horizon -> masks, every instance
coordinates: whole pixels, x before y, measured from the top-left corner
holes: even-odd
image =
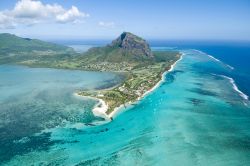
[[[194,40],[198,41],[203,40],[228,41],[250,41],[250,25],[249,21],[250,15],[250,2],[246,0],[236,1],[201,1],[191,1],[187,2],[183,0],[172,2],[163,0],[155,2],[147,0],[141,1],[133,1],[119,2],[112,0],[101,2],[96,0],[76,1],[71,0],[67,1],[51,0],[53,1],[43,0],[11,0],[0,2],[0,33],[9,33],[24,37],[35,38],[45,40],[66,40],[64,39],[75,40],[83,39],[92,40],[97,40],[101,39],[110,40],[116,37],[124,31],[129,31],[148,40]]]
[[[4,32],[0,32],[0,34],[7,34],[14,35],[18,37],[25,38],[36,39],[48,42],[51,42],[61,44],[71,42],[75,43],[84,42],[82,43],[87,44],[90,42],[98,43],[99,42],[101,43],[110,42],[118,37],[119,35],[112,38],[113,37],[109,37],[105,38],[96,36],[95,38],[81,37],[83,38],[53,38],[35,37],[37,36],[32,37],[24,35],[19,35],[12,33]],[[173,39],[155,38],[144,38],[144,36],[140,36],[136,34],[134,35],[136,35],[143,38],[144,39],[148,42],[150,43],[153,42],[171,42],[173,43],[176,42],[191,43],[200,44],[196,42],[209,43],[217,43],[215,42],[222,43],[249,43],[250,41],[250,39],[229,39],[231,40],[225,39],[183,39]]]

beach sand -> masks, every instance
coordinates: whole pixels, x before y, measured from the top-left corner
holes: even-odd
[[[121,105],[118,107],[117,107],[109,114],[106,113],[108,109],[108,105],[106,104],[104,100],[98,98],[86,96],[82,96],[76,93],[74,94],[80,97],[85,97],[100,101],[95,105],[95,106],[92,111],[95,116],[101,117],[105,119],[106,120],[111,120],[126,106],[124,105],[129,105],[136,102],[140,100],[153,91],[158,87],[159,87],[162,82],[164,81],[165,75],[166,74],[174,69],[174,67],[177,63],[178,62],[182,59],[183,53],[178,60],[173,64],[172,63],[171,68],[163,73],[162,76],[161,80],[153,87],[142,95],[143,96],[138,97],[137,101],[133,102],[129,102]]]
[[[136,102],[140,100],[149,94],[153,91],[160,86],[160,84],[164,81],[165,75],[166,74],[169,72],[171,72],[174,68],[175,65],[181,60],[182,60],[183,53],[180,57],[180,59],[178,59],[175,63],[171,65],[171,68],[163,73],[162,76],[161,80],[153,87],[149,90],[145,92],[142,96],[138,97],[137,101],[133,102],[129,102],[121,105],[120,106],[115,108],[111,113],[107,115],[109,118],[113,118],[114,117],[123,109],[120,108],[124,108],[124,105],[129,105]]]
[[[98,102],[94,107],[92,110],[93,114],[96,116],[104,118],[105,120],[109,120],[111,119],[106,112],[108,110],[108,106],[105,102],[104,100],[97,98],[88,96],[84,96],[77,94],[79,93],[74,93],[75,96],[83,98],[89,98],[94,100],[98,100]]]

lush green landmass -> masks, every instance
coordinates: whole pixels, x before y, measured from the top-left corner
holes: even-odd
[[[164,51],[152,52],[149,46],[145,40],[131,33],[124,32],[110,44],[104,47],[98,47],[92,48],[83,54],[79,54],[73,51],[70,47],[62,46],[33,39],[22,38],[8,34],[0,34],[0,63],[16,63],[36,67],[49,67],[54,68],[75,69],[101,71],[110,71],[122,73],[126,76],[126,79],[118,86],[112,89],[95,91],[85,91],[79,92],[80,95],[96,97],[104,100],[108,105],[108,109],[106,113],[109,114],[117,107],[128,102],[132,102],[143,95],[147,91],[157,84],[160,80],[163,73],[170,68],[172,64],[180,58],[179,52],[175,51]]]
[[[40,61],[54,61],[59,59],[61,60],[66,59],[72,57],[75,53],[73,49],[72,48],[43,41],[35,39],[24,38],[18,37],[14,35],[6,33],[2,33],[4,34],[0,34],[0,64],[7,63],[28,63],[29,61],[33,62]]]
[[[158,83],[161,79],[162,75],[166,70],[170,69],[171,65],[178,60],[180,56],[179,52],[173,51],[155,52],[151,52],[150,48],[146,41],[130,33],[123,33],[123,34],[111,43],[111,44],[104,47],[94,48],[85,53],[85,55],[79,58],[81,63],[81,67],[85,69],[92,70],[98,70],[119,71],[126,72],[128,75],[126,80],[122,84],[115,88],[107,90],[90,92],[88,91],[81,92],[78,94],[85,96],[90,96],[102,99],[108,104],[108,109],[106,113],[109,114],[114,111],[115,108],[126,103],[135,101]]]

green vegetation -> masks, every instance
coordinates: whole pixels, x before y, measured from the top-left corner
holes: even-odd
[[[82,56],[78,57],[80,62],[79,67],[83,68],[86,70],[113,71],[127,72],[127,78],[121,85],[110,90],[94,91],[95,92],[84,91],[79,93],[79,95],[96,97],[104,100],[108,105],[108,109],[107,114],[111,113],[115,108],[121,105],[125,105],[126,103],[135,101],[149,90],[159,82],[163,73],[170,68],[173,63],[177,61],[180,57],[179,53],[175,51],[163,51],[152,52],[149,46],[145,40],[130,33],[125,32],[122,34],[109,45],[105,47],[93,48],[91,49]]]
[[[124,74],[126,79],[118,86],[112,89],[95,91],[85,91],[79,92],[80,95],[96,97],[102,99],[107,103],[109,108],[107,112],[109,114],[117,107],[126,103],[135,101],[159,82],[163,73],[170,68],[172,64],[180,58],[179,52],[175,51],[162,51],[152,52],[149,46],[145,40],[128,32],[124,32],[110,44],[104,47],[97,47],[89,49],[86,53],[80,54],[74,52],[72,48],[45,42],[39,40],[22,38],[8,34],[0,34],[0,63],[16,63],[26,65],[33,67],[47,67],[54,68],[75,69],[101,71],[109,71],[118,72]]]
[[[75,53],[73,49],[69,47],[59,45],[35,39],[24,38],[18,37],[14,35],[6,33],[2,33],[4,34],[0,34],[0,64],[9,63],[21,63],[24,61],[30,61],[34,62],[39,61],[54,61],[59,59],[60,60],[66,59],[72,57]]]
[[[84,91],[78,93],[81,94],[79,95],[96,97],[102,99],[107,103],[109,108],[107,112],[108,114],[112,112],[115,108],[126,103],[135,101],[136,100],[158,83],[161,79],[162,74],[167,70],[170,69],[171,65],[180,58],[180,54],[177,52],[157,52],[158,56],[168,55],[168,58],[164,62],[160,59],[156,58],[154,62],[151,64],[144,66],[136,66],[129,71],[127,71],[128,75],[126,80],[120,85],[110,90],[92,91]],[[157,62],[160,61],[162,62]]]

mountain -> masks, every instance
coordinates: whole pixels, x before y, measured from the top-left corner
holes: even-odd
[[[58,68],[103,71],[128,71],[156,64],[168,63],[172,60],[178,58],[176,51],[166,51],[152,52],[148,43],[143,39],[129,32],[124,32],[109,44],[103,47],[95,47],[90,49],[86,52],[81,54],[75,52],[72,48],[35,39],[26,38],[22,38],[8,33],[0,34],[0,64],[9,63],[15,63],[35,67],[43,67]]]
[[[63,55],[70,54],[74,53],[73,49],[69,47],[56,44],[35,39],[26,38],[22,38],[15,35],[6,33],[2,33],[1,35],[0,33],[0,63],[4,63],[20,61],[22,60],[41,59],[50,57],[57,58],[62,58]]]
[[[113,40],[110,46],[111,47],[115,48],[117,47],[121,48],[124,52],[127,52],[132,55],[137,56],[142,56],[153,57],[153,55],[150,48],[148,43],[143,39],[129,32],[125,32],[121,34],[117,39]]]
[[[150,48],[148,43],[143,39],[129,32],[123,32],[119,37],[106,46],[102,47],[97,47],[89,49],[84,55],[80,57],[80,59],[87,63],[106,62],[116,63],[125,62],[143,62],[150,61],[155,58]]]
[[[89,96],[101,99],[107,104],[106,118],[118,107],[127,105],[125,103],[133,102],[137,100],[143,96],[143,94],[151,89],[162,79],[162,75],[165,71],[170,69],[173,64],[179,59],[180,59],[181,55],[178,51],[162,51],[152,52],[150,48],[148,43],[143,39],[133,34],[128,32],[123,32],[119,37],[114,40],[109,44],[103,47],[92,48],[84,54],[77,57],[75,63],[70,65],[70,67],[74,66],[84,70],[107,71],[120,72],[124,79],[121,84],[116,87],[101,91],[83,91],[77,94],[84,96]]]

